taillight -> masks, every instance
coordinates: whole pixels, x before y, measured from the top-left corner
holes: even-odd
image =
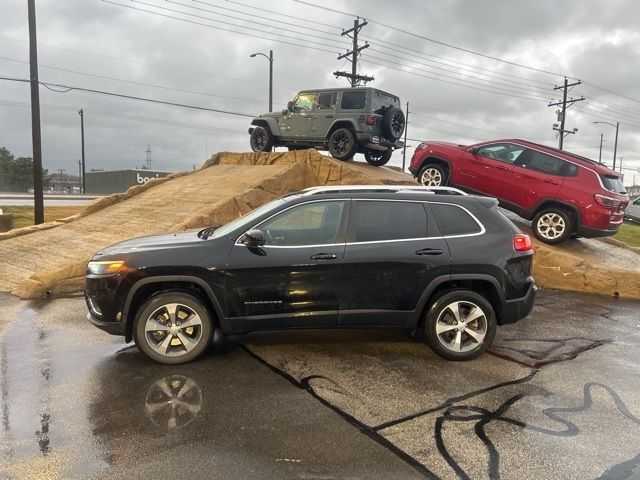
[[[366,115],[365,120],[365,124],[368,125],[375,125],[376,123],[376,115]]]
[[[620,206],[621,202],[619,199],[598,194],[595,194],[594,197],[597,203],[602,206],[610,208],[616,208]]]
[[[524,234],[515,234],[513,238],[513,243],[515,251],[529,251],[533,249],[532,241],[528,235]]]

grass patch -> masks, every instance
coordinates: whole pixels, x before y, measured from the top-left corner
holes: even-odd
[[[34,214],[33,207],[29,206],[0,206],[0,208],[4,214],[13,214],[15,217],[15,228],[19,228],[32,225],[34,224]],[[86,206],[44,206],[44,218],[45,222],[53,221],[73,215],[82,210]]]
[[[625,221],[621,226],[618,233],[612,238],[614,238],[621,241],[626,243],[631,246],[640,247],[640,224],[627,221]]]

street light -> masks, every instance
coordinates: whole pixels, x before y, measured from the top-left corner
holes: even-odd
[[[269,50],[269,55],[262,53],[254,53],[250,55],[251,59],[257,56],[264,56],[269,62],[269,112],[273,111],[273,103],[272,105],[273,97],[273,50]]]
[[[619,125],[619,121],[614,124],[609,122],[601,121],[596,121],[592,123],[595,124],[606,124],[612,126],[616,128],[615,140],[614,144],[613,163],[613,170],[615,170],[616,165],[617,145],[618,139]]]

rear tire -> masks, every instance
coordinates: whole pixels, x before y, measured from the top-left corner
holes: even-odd
[[[357,146],[355,141],[355,137],[352,131],[346,128],[339,128],[330,135],[328,145],[328,149],[333,158],[344,161],[352,159],[356,152]]]
[[[250,144],[252,151],[257,152],[271,152],[273,145],[273,138],[269,129],[263,126],[255,126],[251,134],[250,139]]]
[[[438,164],[431,163],[424,166],[420,171],[418,175],[418,182],[425,186],[446,186],[448,181],[447,174],[446,170],[442,166]]]
[[[138,348],[149,358],[159,363],[175,365],[192,361],[206,349],[212,338],[213,323],[209,312],[200,299],[188,293],[179,291],[168,291],[150,297],[137,312],[133,326],[133,337]]]
[[[377,166],[382,166],[388,163],[393,153],[391,149],[388,149],[384,151],[372,150],[366,150],[364,153],[365,159],[370,165]]]
[[[535,237],[542,242],[549,244],[558,244],[563,242],[571,237],[573,233],[573,221],[570,214],[559,208],[550,208],[541,211],[534,216],[532,223],[532,230]]]
[[[496,334],[497,326],[495,311],[485,297],[472,291],[460,289],[446,292],[437,298],[428,309],[423,327],[427,343],[435,353],[444,358],[450,360],[459,361],[470,360],[481,355],[492,342]]]
[[[396,141],[402,136],[405,128],[405,117],[402,110],[396,107],[389,107],[384,113],[382,123],[382,133],[387,138]]]

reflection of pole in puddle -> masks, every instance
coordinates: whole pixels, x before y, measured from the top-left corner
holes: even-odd
[[[50,410],[51,383],[52,371],[50,357],[41,351],[47,349],[47,333],[39,328],[37,328],[38,335],[37,338],[37,355],[40,359],[44,358],[43,364],[40,370],[41,382],[41,402],[44,406],[45,412],[40,414],[40,428],[35,434],[38,444],[40,450],[43,455],[47,455],[51,451],[50,440],[50,421],[51,417]]]
[[[169,431],[183,427],[193,421],[198,414],[202,406],[202,394],[201,389],[196,382],[187,377],[179,375],[169,375],[154,382],[148,390],[145,402],[146,411],[152,421],[160,427]]]
[[[5,452],[8,457],[13,457],[13,440],[11,431],[11,427],[9,405],[9,398],[7,378],[8,371],[6,349],[4,342],[0,346],[0,399],[2,402],[2,424],[4,435],[6,442],[3,442],[6,447]]]

